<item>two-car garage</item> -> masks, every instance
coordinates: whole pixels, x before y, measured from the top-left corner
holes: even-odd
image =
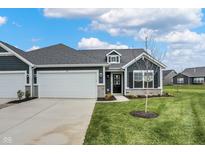
[[[39,96],[41,98],[97,98],[97,84],[98,80],[97,75],[97,71],[92,70],[88,70],[86,71],[38,71],[37,76]]]
[[[97,98],[97,94],[98,72],[93,70],[88,70],[86,71],[41,71],[37,72],[37,78],[38,84],[37,82],[38,90],[38,97],[41,98]],[[17,98],[17,90],[21,90],[25,92],[26,80],[26,71],[3,71],[1,72],[0,73],[0,98]]]

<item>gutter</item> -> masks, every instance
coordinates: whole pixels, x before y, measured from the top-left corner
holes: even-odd
[[[104,66],[109,66],[109,64],[49,64],[47,65],[35,65],[35,68],[44,68],[59,67],[89,67]]]

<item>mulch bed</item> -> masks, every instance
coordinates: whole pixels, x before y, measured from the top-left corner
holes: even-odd
[[[112,101],[117,99],[113,96],[112,96],[108,98],[97,98],[97,101]]]
[[[5,104],[17,104],[28,101],[38,98],[36,97],[32,97],[30,98],[23,98],[25,99],[11,101]]]
[[[131,115],[135,117],[146,118],[148,119],[153,118],[157,118],[159,115],[157,113],[153,112],[146,112],[146,113],[143,111],[134,111],[130,112]]]
[[[140,95],[136,96],[132,95],[126,95],[128,96],[124,96],[127,97],[129,99],[137,99],[146,98],[146,96],[144,95]],[[167,94],[165,95],[152,95],[148,96],[148,98],[159,97],[175,97],[173,95]]]
[[[35,97],[31,98],[25,98],[21,100],[16,100],[8,102],[4,104],[0,104],[0,109],[2,109],[10,106],[24,102],[32,100],[37,98],[38,97]]]

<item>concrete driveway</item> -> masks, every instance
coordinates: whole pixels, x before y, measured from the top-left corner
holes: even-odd
[[[4,104],[10,101],[15,100],[13,99],[0,99],[0,105],[3,104]]]
[[[0,110],[0,144],[82,144],[84,139],[85,134],[93,111],[95,103],[95,99],[36,99],[31,101],[19,104],[5,108]]]

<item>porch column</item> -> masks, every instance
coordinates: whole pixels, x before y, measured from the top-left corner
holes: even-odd
[[[33,96],[33,70],[32,66],[29,66],[29,76],[30,90],[30,94],[32,98]]]
[[[160,83],[161,95],[163,94],[163,79],[162,68],[160,68]]]

